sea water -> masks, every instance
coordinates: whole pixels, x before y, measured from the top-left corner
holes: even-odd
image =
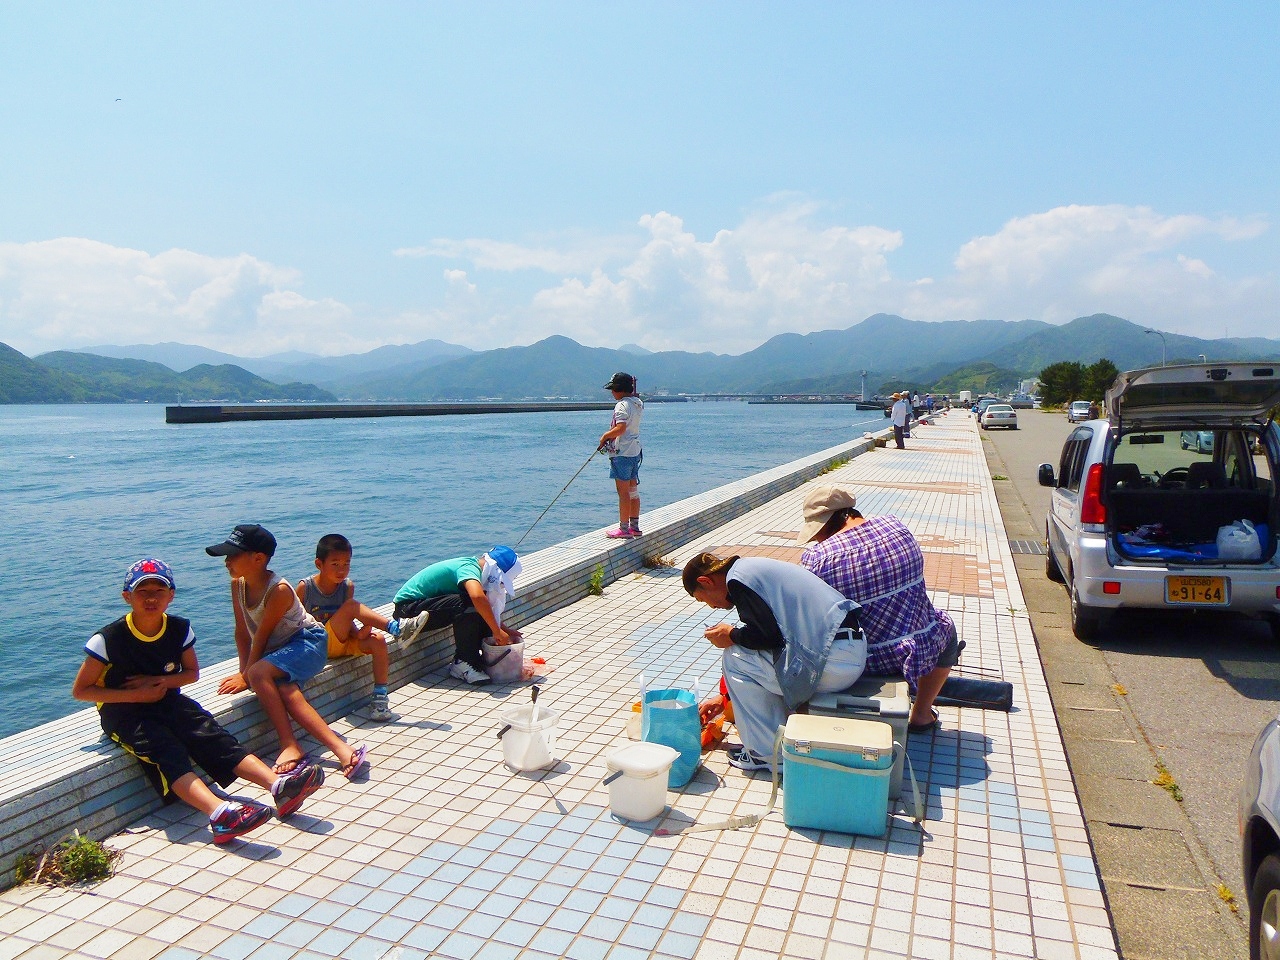
[[[170,611],[193,621],[203,666],[235,656],[228,578],[221,559],[206,556],[203,547],[222,541],[236,523],[260,522],[280,543],[271,567],[292,583],[314,572],[314,546],[323,533],[343,533],[355,545],[352,572],[358,598],[372,606],[387,602],[406,579],[433,561],[482,552],[496,543],[515,544],[581,466],[587,465],[519,548],[529,552],[617,522],[617,497],[605,457],[591,455],[610,415],[604,411],[167,425],[161,405],[0,405],[0,721],[1,737],[83,708],[69,693],[88,636],[127,611],[120,594],[125,570],[140,556],[159,556],[173,566],[178,590]],[[645,457],[639,485],[645,512],[884,427],[884,416],[845,405],[751,405],[737,401],[647,404],[642,429]]]

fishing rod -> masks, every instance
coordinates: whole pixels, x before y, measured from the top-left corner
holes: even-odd
[[[601,453],[604,448],[600,447],[593,451],[559,492],[537,518],[515,545],[515,549],[519,547],[557,501],[597,454]]]

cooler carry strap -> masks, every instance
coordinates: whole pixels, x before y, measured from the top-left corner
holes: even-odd
[[[895,740],[894,745],[895,752],[901,752],[905,760],[912,791],[913,808],[914,814],[913,818],[915,823],[922,826],[925,818],[925,811],[911,759],[904,746]]]
[[[754,827],[775,809],[779,789],[782,746],[785,735],[785,727],[779,727],[775,736],[773,755],[772,791],[767,806],[761,812],[737,816],[732,816],[722,821],[706,824],[695,824],[678,831],[680,835],[697,832],[729,830],[736,830],[746,827]],[[655,829],[655,835],[666,836],[670,833],[666,828]],[[820,763],[825,761],[813,761]]]

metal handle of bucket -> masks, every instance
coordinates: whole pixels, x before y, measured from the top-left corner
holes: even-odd
[[[512,724],[506,724],[500,729],[496,735],[498,739],[501,739],[507,731],[508,732],[512,727]]]
[[[609,785],[620,777],[624,775],[624,771],[618,770],[605,778],[602,782],[603,785]]]
[[[493,660],[487,663],[486,665],[491,667],[498,664],[512,652],[512,646],[506,645],[502,653]]]

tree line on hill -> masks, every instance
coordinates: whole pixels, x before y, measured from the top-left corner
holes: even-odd
[[[1121,370],[1108,358],[1102,358],[1088,366],[1074,361],[1064,361],[1051,364],[1042,369],[1039,374],[1041,403],[1045,405],[1056,405],[1069,403],[1075,400],[1100,400]]]

